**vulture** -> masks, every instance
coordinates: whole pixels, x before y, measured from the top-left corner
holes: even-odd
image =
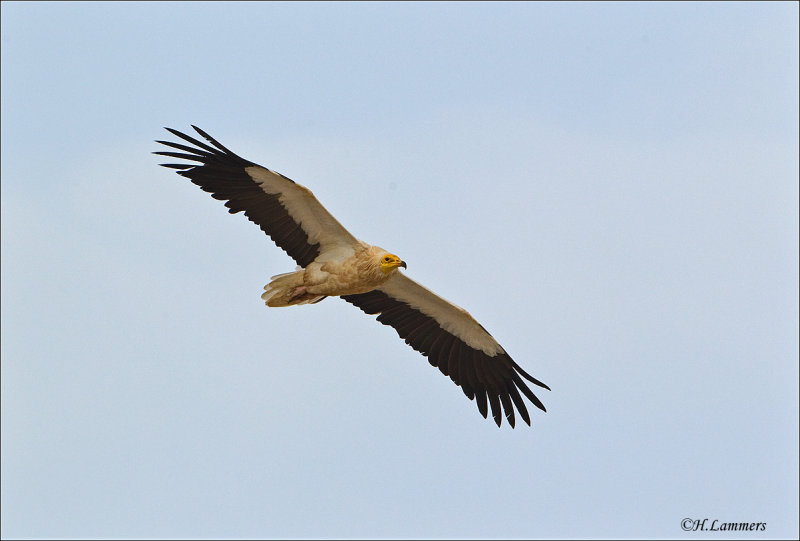
[[[216,199],[224,201],[230,213],[242,212],[298,263],[296,271],[272,276],[261,297],[269,307],[283,307],[319,302],[329,296],[337,296],[395,329],[399,336],[454,382],[470,400],[474,400],[485,419],[490,409],[498,428],[504,416],[513,429],[517,413],[529,426],[531,421],[523,396],[543,412],[547,410],[526,382],[545,389],[550,388],[523,370],[483,326],[465,310],[437,295],[398,270],[407,268],[406,262],[393,253],[358,240],[330,214],[307,188],[278,173],[238,156],[196,126],[192,126],[205,142],[170,128],[164,128],[183,142],[155,141],[170,148],[154,154],[191,162],[161,164],[188,179]]]

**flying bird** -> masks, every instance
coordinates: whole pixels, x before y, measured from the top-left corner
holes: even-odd
[[[298,263],[297,271],[272,276],[261,297],[268,307],[283,307],[318,302],[329,296],[338,296],[395,329],[401,338],[459,386],[470,400],[475,400],[480,413],[486,418],[489,409],[498,428],[504,416],[511,427],[515,427],[515,408],[523,420],[530,426],[530,417],[522,395],[543,412],[547,410],[524,380],[546,389],[550,388],[523,370],[488,332],[465,310],[440,297],[398,270],[407,268],[406,262],[393,253],[358,240],[324,208],[309,189],[276,172],[239,157],[196,126],[191,126],[208,144],[171,128],[164,128],[191,146],[177,142],[155,141],[180,152],[162,151],[153,154],[195,162],[187,164],[160,164],[185,177],[218,200],[223,200],[230,213],[242,212]]]

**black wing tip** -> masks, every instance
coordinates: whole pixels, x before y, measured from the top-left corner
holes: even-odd
[[[512,430],[516,427],[516,420],[514,415],[512,414],[505,414],[506,420]],[[523,420],[530,426],[530,421],[526,419]]]
[[[163,126],[163,130],[164,129],[174,134],[177,132],[180,133],[182,133],[173,128],[171,128],[167,126]],[[190,124],[190,126],[199,132],[202,131],[194,125],[192,124]]]
[[[167,164],[163,163],[157,165],[167,168],[181,171],[184,170],[189,169],[196,166],[194,166],[189,164]]]
[[[256,164],[239,156],[213,138],[206,132],[197,126],[192,124],[191,126],[207,143],[173,128],[164,127],[168,132],[193,146],[189,147],[184,144],[158,140],[156,142],[172,148],[194,153],[194,157],[182,156],[180,158],[201,162],[205,164],[209,160],[226,160],[241,166],[248,167]]]
[[[516,363],[515,361],[511,360],[513,368],[521,375],[526,379],[531,382],[538,386],[548,390],[551,390],[549,386],[540,381],[529,374]]]
[[[195,125],[190,126],[200,135],[210,143],[216,147],[223,152],[227,154],[241,159],[237,156],[231,151],[216,140],[203,130]]]
[[[186,135],[176,129],[164,126],[163,128],[175,136],[182,137]]]
[[[212,138],[203,130],[197,126],[193,124],[189,125],[200,135],[208,140],[213,142],[213,138]]]

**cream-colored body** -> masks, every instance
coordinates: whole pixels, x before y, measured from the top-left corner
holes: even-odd
[[[272,277],[262,296],[268,306],[279,307],[318,302],[327,296],[337,296],[364,293],[374,290],[383,284],[396,272],[402,261],[381,248],[362,243],[351,249],[337,249],[337,257],[320,257],[305,268]],[[399,263],[388,268],[380,264],[386,258],[396,259]]]

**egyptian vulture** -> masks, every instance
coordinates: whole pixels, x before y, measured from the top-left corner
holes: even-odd
[[[185,177],[218,200],[223,200],[230,213],[244,212],[245,216],[257,225],[299,265],[296,271],[273,276],[262,296],[267,306],[278,307],[316,303],[329,296],[338,296],[369,314],[378,314],[377,320],[394,328],[402,339],[454,382],[470,400],[474,399],[481,414],[486,419],[489,407],[499,428],[504,414],[511,428],[515,426],[515,410],[529,426],[530,417],[522,395],[544,412],[545,408],[524,380],[546,389],[550,388],[525,372],[468,312],[433,293],[397,270],[408,266],[401,258],[383,249],[358,240],[329,213],[308,189],[278,173],[239,157],[200,129],[192,126],[210,145],[169,127],[169,132],[191,145],[166,141],[156,142],[181,152],[163,151],[153,153],[200,164],[160,164]]]

